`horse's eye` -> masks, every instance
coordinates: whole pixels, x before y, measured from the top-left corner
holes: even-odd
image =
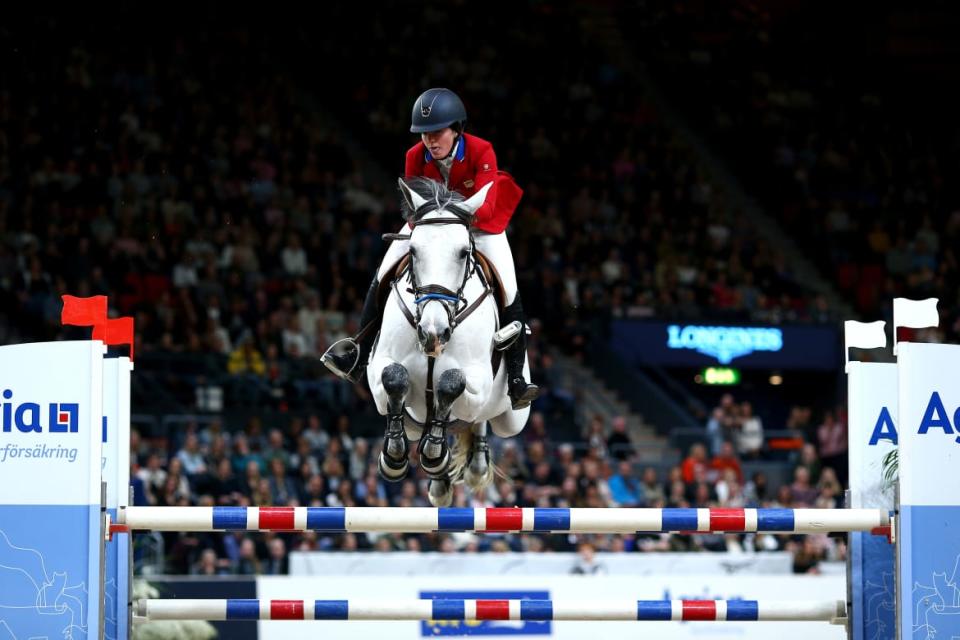
[[[469,254],[469,250],[465,248],[463,249],[462,249],[460,253],[460,257],[461,259],[465,259]]]

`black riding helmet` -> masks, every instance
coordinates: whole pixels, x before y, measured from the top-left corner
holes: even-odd
[[[436,131],[449,127],[454,128],[458,133],[462,133],[467,119],[466,109],[460,98],[453,92],[445,88],[431,88],[421,94],[413,105],[410,131],[417,134]]]

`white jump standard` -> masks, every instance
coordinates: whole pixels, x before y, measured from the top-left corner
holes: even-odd
[[[119,522],[133,530],[172,531],[288,531],[416,533],[474,531],[481,532],[603,533],[712,532],[826,533],[834,532],[870,531],[890,526],[889,512],[879,509],[765,509],[681,508],[667,509],[645,508],[523,508],[341,507],[129,507],[119,511]]]

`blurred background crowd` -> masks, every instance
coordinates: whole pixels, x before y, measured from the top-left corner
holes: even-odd
[[[920,66],[928,79],[944,71],[909,48],[871,40],[873,31],[854,32],[857,16],[841,13],[825,35],[816,14],[785,3],[774,12],[748,3],[610,2],[555,7],[535,1],[476,8],[398,3],[361,17],[362,7],[330,6],[327,25],[362,24],[362,35],[269,15],[252,28],[239,17],[201,8],[191,26],[160,15],[155,36],[131,27],[123,12],[75,30],[72,16],[35,17],[27,30],[0,29],[8,61],[0,85],[0,342],[9,343],[82,335],[59,325],[60,295],[109,295],[114,313],[136,317],[133,466],[137,505],[426,506],[424,476],[388,485],[375,472],[382,426],[366,391],[329,376],[317,358],[335,341],[356,331],[362,297],[385,247],[380,235],[400,225],[395,180],[409,145],[409,106],[424,88],[447,85],[465,98],[470,131],[490,140],[526,192],[509,231],[524,301],[534,330],[530,351],[533,379],[545,389],[523,434],[494,446],[504,476],[483,496],[456,495],[460,506],[842,507],[846,467],[846,419],[836,371],[769,400],[767,385],[747,384],[728,393],[659,381],[694,410],[695,431],[624,408],[597,411],[577,379],[600,367],[593,354],[609,348],[611,322],[656,320],[745,324],[835,324],[846,317],[883,318],[892,296],[941,297],[941,328],[924,339],[960,339],[960,217],[956,128],[942,127],[946,113],[902,98]],[[290,550],[362,549],[461,552],[575,549],[583,536],[345,535],[164,534],[164,571],[184,573],[285,573]],[[635,552],[690,550],[793,551],[797,572],[816,571],[819,560],[844,557],[842,538],[778,536],[659,535],[590,537],[594,548]],[[934,18],[912,24],[924,39],[946,38],[946,29]],[[834,64],[836,50],[860,40],[864,46],[848,64]],[[895,71],[884,77],[859,71],[878,59]],[[651,442],[637,423],[658,436],[657,455],[647,455]]]

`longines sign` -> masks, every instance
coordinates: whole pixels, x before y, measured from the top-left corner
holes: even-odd
[[[672,323],[623,320],[614,320],[612,328],[611,347],[631,364],[688,367],[701,367],[715,365],[733,365],[742,368],[752,368],[828,370],[837,368],[839,364],[838,331],[831,325],[742,326],[707,323]]]
[[[667,330],[667,344],[669,349],[690,349],[709,356],[715,357],[720,364],[729,364],[734,359],[759,351],[779,352],[783,347],[783,331],[779,328],[680,325],[668,325]]]

